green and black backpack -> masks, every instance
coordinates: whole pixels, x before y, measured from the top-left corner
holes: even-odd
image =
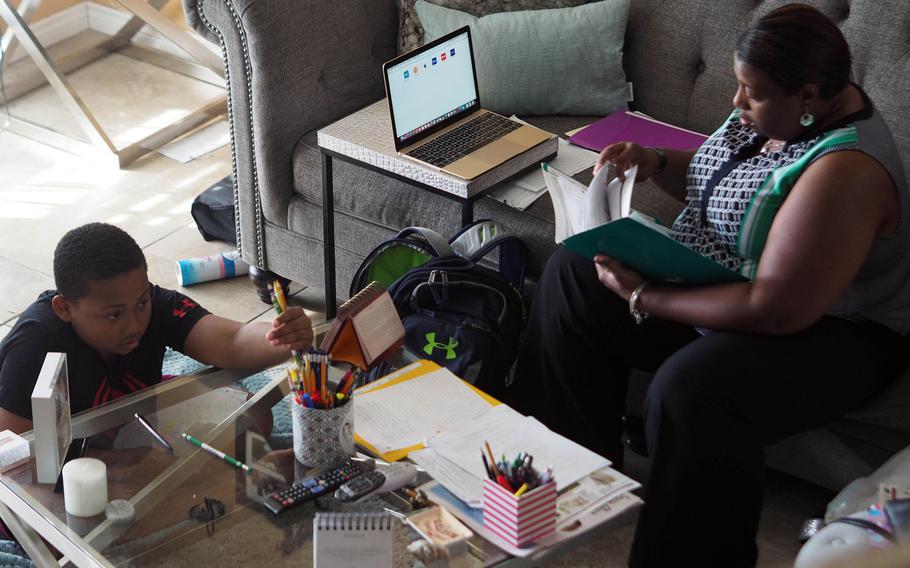
[[[378,246],[367,256],[355,275],[350,291],[351,296],[374,280],[388,288],[405,328],[405,343],[410,350],[436,362],[494,396],[502,396],[510,367],[515,359],[526,316],[522,296],[526,259],[525,246],[517,236],[506,234],[496,222],[476,221],[462,229],[448,241],[429,228],[409,227]]]

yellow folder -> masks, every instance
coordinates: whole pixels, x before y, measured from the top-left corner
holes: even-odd
[[[438,364],[429,360],[418,360],[413,368],[397,376],[393,373],[389,374],[394,378],[380,378],[374,383],[367,384],[354,391],[355,399],[358,393],[365,394],[394,386],[419,377],[441,368]],[[375,447],[356,433],[356,417],[355,420],[355,433],[354,438],[356,443],[370,452],[388,462],[398,461],[406,457],[412,451],[423,449],[423,445],[417,444],[404,448],[382,453]],[[465,381],[466,385],[492,406],[502,404],[498,400]]]

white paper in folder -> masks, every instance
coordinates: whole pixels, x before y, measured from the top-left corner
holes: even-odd
[[[609,460],[552,431],[532,417],[526,417],[504,404],[491,408],[479,418],[469,423],[463,423],[457,428],[450,428],[445,432],[429,440],[429,447],[435,450],[439,456],[459,465],[477,478],[483,479],[486,474],[480,456],[481,446],[484,441],[489,443],[497,460],[502,453],[511,459],[522,451],[532,455],[534,467],[541,470],[552,464],[558,491],[594,471],[610,465]]]
[[[355,427],[358,435],[382,452],[401,449],[422,443],[426,439],[460,422],[473,420],[490,408],[490,404],[447,369],[442,368],[393,386],[358,395],[355,406]]]

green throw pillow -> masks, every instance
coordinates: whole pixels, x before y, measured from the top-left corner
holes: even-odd
[[[629,91],[622,67],[622,49],[630,0],[609,0],[568,8],[495,13],[480,17],[417,0],[415,7],[425,33],[423,40],[427,43],[465,25],[470,25],[482,106],[505,115],[606,115],[627,104]]]

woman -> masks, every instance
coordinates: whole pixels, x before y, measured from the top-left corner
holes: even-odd
[[[733,68],[738,83],[732,116],[696,151],[642,148],[632,143],[614,144],[603,151],[594,170],[611,161],[620,172],[637,163],[639,180],[649,179],[687,204],[672,230],[675,239],[750,278],[747,282],[683,288],[648,282],[639,274],[604,256],[585,259],[561,249],[552,256],[542,277],[515,380],[534,397],[515,406],[622,465],[621,424],[628,375],[632,367],[656,372],[646,399],[646,437],[652,465],[630,560],[630,566],[716,565],[728,567],[754,565],[757,555],[755,540],[763,494],[763,447],[840,415],[878,391],[908,364],[905,335],[910,328],[910,207],[904,172],[890,133],[867,95],[850,81],[850,51],[838,28],[817,10],[801,5],[784,6],[759,19],[739,38]]]

